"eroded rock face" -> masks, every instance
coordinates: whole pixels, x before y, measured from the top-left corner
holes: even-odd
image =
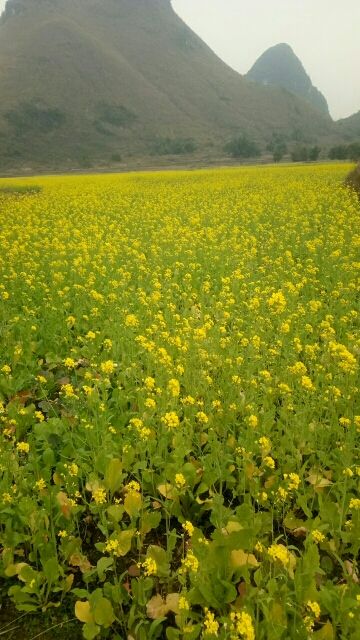
[[[349,174],[346,180],[346,182],[347,186],[353,189],[357,192],[357,193],[360,198],[360,162],[355,169]]]

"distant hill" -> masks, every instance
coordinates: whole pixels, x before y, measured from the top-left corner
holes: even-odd
[[[350,141],[356,140],[360,140],[360,111],[347,118],[343,119],[336,122],[336,126],[338,134],[343,138]]]
[[[314,142],[331,132],[332,124],[324,107],[322,113],[312,105],[281,89],[253,84],[228,67],[211,50],[175,13],[169,0],[8,0],[0,25],[0,167],[21,165],[62,166],[67,163],[85,164],[120,157],[140,157],[144,155],[188,151],[196,146],[210,155],[218,154],[228,140],[240,132],[253,136],[261,144],[269,140],[274,132],[286,135],[288,139],[304,139]]]
[[[260,84],[282,88],[303,99],[323,114],[329,116],[329,110],[327,102],[323,95],[312,83],[300,60],[288,44],[282,43],[270,48],[261,55],[247,74],[248,78]]]

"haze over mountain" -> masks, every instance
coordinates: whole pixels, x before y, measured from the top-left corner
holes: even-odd
[[[173,11],[170,0],[8,0],[0,25],[0,163],[5,166],[31,162],[49,166],[70,161],[110,159],[113,154],[143,156],[181,144],[186,151],[187,139],[192,138],[197,146],[211,154],[219,153],[227,141],[240,132],[246,132],[262,143],[270,139],[274,132],[284,134],[290,139],[305,139],[313,142],[332,133],[331,120],[303,100],[277,87],[265,87],[249,81],[225,65]]]
[[[360,111],[347,118],[342,119],[336,122],[337,130],[341,137],[350,141],[356,140],[360,140]]]
[[[248,78],[259,83],[285,89],[303,99],[324,114],[329,115],[329,110],[327,102],[322,93],[313,85],[309,76],[305,70],[301,62],[289,45],[285,43],[281,43],[270,48],[261,55],[247,74]]]

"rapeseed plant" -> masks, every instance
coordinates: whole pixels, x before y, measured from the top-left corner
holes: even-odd
[[[359,309],[357,305],[360,237],[358,200],[342,186],[346,165],[310,167],[265,167],[191,172],[36,179],[42,188],[34,197],[0,198],[2,225],[0,233],[0,295],[2,340],[0,347],[0,576],[14,604],[23,612],[40,612],[50,607],[73,606],[87,638],[116,636],[138,640],[166,637],[170,640],[216,638],[223,640],[304,640],[336,637],[357,640],[360,596],[358,570],[360,511]]]

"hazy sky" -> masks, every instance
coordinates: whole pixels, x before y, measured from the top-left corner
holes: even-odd
[[[323,92],[328,101],[331,113],[335,119],[348,116],[360,110],[360,0],[172,0],[173,6],[177,12],[225,62],[241,73],[246,73],[262,52],[272,45],[282,42],[290,44],[303,63],[314,84]]]
[[[241,73],[246,73],[261,53],[268,47],[281,42],[288,42],[302,61],[314,84],[323,92],[329,103],[330,109],[334,118],[346,117],[360,110],[360,74],[359,70],[360,58],[360,0],[172,0],[174,9],[205,41],[224,61]],[[5,0],[0,0],[0,10],[5,6]]]

